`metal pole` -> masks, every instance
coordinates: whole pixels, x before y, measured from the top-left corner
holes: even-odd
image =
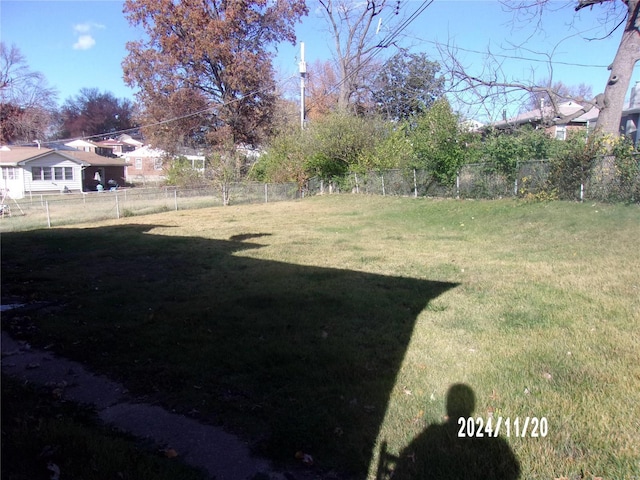
[[[51,228],[50,214],[48,201],[46,201],[45,204],[46,209],[47,221],[48,228]]]
[[[305,113],[305,86],[306,68],[306,64],[304,58],[304,41],[301,44],[301,60],[299,64],[299,67],[301,82],[300,86],[301,90],[300,115],[301,129],[304,129]]]

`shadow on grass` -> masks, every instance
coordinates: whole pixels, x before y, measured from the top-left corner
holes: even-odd
[[[517,480],[521,472],[519,461],[501,434],[500,426],[480,424],[479,417],[473,417],[475,406],[475,394],[467,384],[453,384],[447,394],[447,420],[441,424],[431,424],[406,447],[397,457],[386,452],[386,442],[382,442],[376,480],[406,480],[419,479],[442,480],[482,480],[486,479],[505,480]],[[502,427],[503,434],[506,429]]]
[[[429,302],[456,284],[252,259],[238,253],[263,246],[242,240],[268,240],[269,233],[248,232],[228,241],[154,234],[152,225],[130,225],[87,229],[65,229],[3,234],[2,254],[2,294],[29,301],[52,301],[56,305],[33,312],[28,321],[16,312],[3,318],[3,327],[39,345],[50,345],[56,352],[82,362],[125,383],[133,394],[223,426],[249,438],[256,452],[281,461],[290,461],[298,451],[313,456],[316,467],[341,469],[363,477],[371,460],[374,443],[418,314]]]

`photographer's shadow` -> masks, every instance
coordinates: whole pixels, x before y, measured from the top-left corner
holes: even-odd
[[[516,457],[505,440],[499,436],[495,437],[483,432],[484,436],[468,435],[469,431],[458,419],[466,420],[472,416],[475,406],[475,396],[473,390],[465,384],[455,384],[449,390],[447,396],[447,420],[442,424],[433,424],[429,426],[404,449],[397,458],[385,452],[387,446],[383,443],[378,472],[378,479],[392,478],[396,480],[407,479],[452,480],[456,479],[473,480],[485,479],[514,480],[520,477],[520,466]]]

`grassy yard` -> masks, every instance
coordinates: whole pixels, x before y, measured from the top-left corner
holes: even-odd
[[[413,440],[427,428],[444,422],[447,392],[454,383],[466,383],[475,393],[475,416],[497,419],[546,418],[549,433],[543,438],[500,434],[519,461],[522,478],[640,478],[640,365],[638,349],[640,342],[640,211],[638,206],[591,204],[437,200],[343,195],[308,198],[303,201],[172,212],[72,227],[5,233],[2,237],[2,295],[28,301],[53,302],[50,306],[30,315],[3,314],[2,325],[16,335],[79,361],[122,382],[136,395],[229,429],[250,439],[255,451],[281,462],[295,461],[296,451],[312,455],[316,470],[347,472],[357,478],[384,476],[380,471],[415,454]]]

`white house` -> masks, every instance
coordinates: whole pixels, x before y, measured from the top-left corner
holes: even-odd
[[[4,192],[8,191],[12,198],[19,199],[31,193],[56,193],[67,192],[96,191],[99,184],[106,188],[110,179],[122,186],[125,182],[125,172],[126,162],[118,158],[103,157],[91,152],[68,150],[55,150],[46,148],[13,146],[2,146],[0,150],[0,188]]]

